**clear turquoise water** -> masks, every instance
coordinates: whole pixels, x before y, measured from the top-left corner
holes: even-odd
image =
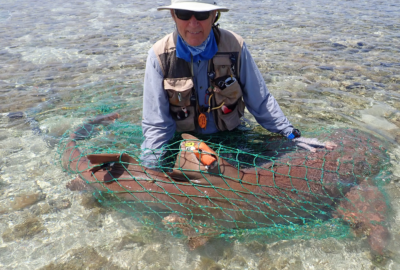
[[[90,201],[90,194],[72,193],[64,187],[71,177],[63,173],[55,161],[55,144],[64,131],[79,123],[87,116],[106,108],[119,108],[125,120],[140,124],[142,85],[147,52],[154,42],[173,30],[174,26],[167,12],[157,12],[156,7],[169,1],[148,2],[115,0],[105,1],[27,1],[0,0],[0,235],[0,269],[39,269],[46,266],[71,267],[103,265],[107,270],[117,266],[126,269],[205,269],[217,265],[224,269],[316,269],[371,269],[375,266],[384,269],[400,269],[399,243],[400,237],[400,170],[398,166],[400,125],[400,7],[398,1],[252,1],[218,1],[219,5],[230,6],[231,12],[222,15],[220,25],[243,36],[270,89],[286,114],[294,124],[301,127],[326,126],[352,126],[366,130],[392,143],[391,153],[394,166],[386,187],[391,199],[393,211],[390,226],[392,240],[388,247],[391,255],[381,261],[371,257],[365,239],[294,240],[271,243],[248,243],[215,241],[203,249],[191,253],[182,240],[152,232],[144,235],[137,223],[130,217],[106,210]],[[9,113],[23,112],[22,117],[10,118]]]

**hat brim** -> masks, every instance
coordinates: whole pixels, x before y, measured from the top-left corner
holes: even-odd
[[[185,2],[181,2],[179,3],[175,3],[168,6],[162,6],[157,8],[157,10],[171,10],[173,9],[188,10],[197,12],[219,10],[217,11],[226,12],[230,10],[227,8],[215,5],[203,3],[189,2],[191,3]]]

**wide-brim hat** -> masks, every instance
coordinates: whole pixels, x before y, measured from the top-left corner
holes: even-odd
[[[229,11],[229,9],[225,7],[219,6],[213,1],[215,0],[171,0],[171,5],[158,7],[157,10],[169,10],[173,9],[188,10],[197,12],[208,11],[219,10],[217,11],[225,12]]]

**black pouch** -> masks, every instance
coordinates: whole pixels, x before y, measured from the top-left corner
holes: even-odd
[[[176,123],[176,131],[179,132],[183,132],[194,131],[195,129],[195,108],[191,106],[187,107],[186,106],[187,112],[187,116],[185,117],[180,117],[180,120],[177,116],[182,114],[182,107],[174,106],[170,105],[170,108],[171,114]]]
[[[224,90],[226,87],[231,85],[234,81],[235,80],[230,77],[232,76],[227,75],[225,76],[224,76],[214,79],[213,82],[220,90]]]

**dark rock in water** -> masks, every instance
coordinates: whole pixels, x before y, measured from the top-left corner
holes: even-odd
[[[90,214],[85,218],[89,223],[90,226],[96,227],[100,227],[103,225],[104,215],[106,212],[107,211],[103,208],[94,208]]]
[[[75,249],[68,252],[61,257],[64,259],[51,263],[44,267],[40,268],[40,270],[62,270],[69,269],[67,270],[78,269],[97,269],[122,270],[123,268],[110,263],[107,258],[102,256],[92,247],[84,247]]]
[[[380,63],[380,66],[387,67],[392,67],[395,65],[392,63]]]
[[[381,83],[374,83],[376,87],[386,88],[385,87],[387,86],[385,84]]]
[[[9,137],[6,135],[0,134],[0,141],[3,140],[7,139]],[[0,160],[0,162],[1,162],[1,161]]]
[[[31,238],[35,235],[40,233],[41,232],[46,230],[42,223],[42,221],[38,218],[36,217],[25,220],[22,224],[17,225],[12,228],[6,229],[2,236],[4,242],[9,242],[14,241],[20,239],[29,239]]]
[[[38,202],[45,199],[46,196],[44,194],[40,193],[32,193],[28,194],[21,194],[15,197],[12,203],[11,204],[11,208],[16,211],[32,205],[37,203]]]
[[[344,49],[348,47],[344,45],[339,43],[332,43],[332,46],[339,49]]]
[[[20,111],[18,112],[12,112],[8,114],[8,117],[11,119],[20,119],[24,117],[24,113]]]
[[[131,235],[126,235],[122,237],[120,242],[116,245],[117,250],[128,249],[133,249],[137,247],[138,246],[143,246],[146,242],[146,240],[144,236],[139,234],[129,234]]]
[[[11,197],[3,201],[0,205],[0,214],[9,213],[14,211],[18,211],[36,204],[41,201],[45,199],[46,195],[43,194],[39,192],[40,193],[29,193],[16,195],[15,197]]]
[[[38,216],[51,213],[52,211],[52,209],[50,205],[46,202],[41,202],[31,207],[29,210],[33,215]]]
[[[333,71],[334,69],[334,67],[332,66],[319,66],[319,69],[324,70],[328,70]]]
[[[365,88],[365,86],[360,83],[355,82],[355,83],[352,84],[348,86],[346,86],[346,89],[354,89]]]
[[[246,244],[246,248],[253,252],[254,254],[260,252],[264,252],[266,251],[266,247],[265,243],[264,243],[257,241],[252,241]]]
[[[63,199],[61,200],[51,200],[50,199],[49,204],[53,209],[54,211],[58,211],[70,208],[71,206],[71,201],[67,199]]]
[[[268,254],[263,254],[262,258],[259,262],[258,264],[258,268],[256,269],[263,269],[261,270],[268,269],[275,269],[277,268],[273,268],[273,262],[277,260],[272,260]]]
[[[236,255],[228,264],[227,270],[228,269],[247,269],[249,267],[248,263],[244,257],[239,255]],[[282,269],[284,268],[280,268],[278,269]]]
[[[161,248],[156,250],[157,249],[147,249],[144,253],[142,259],[148,266],[149,268],[147,269],[168,269],[169,263],[170,261],[168,251],[166,245]]]
[[[200,258],[200,262],[198,264],[198,268],[196,269],[201,269],[218,270],[222,270],[223,268],[222,266],[218,264],[212,259],[207,257],[201,256]]]
[[[2,196],[6,191],[6,187],[10,185],[9,184],[3,181],[2,180],[1,175],[0,177],[0,196]],[[0,215],[8,212],[7,207],[8,206],[4,207],[4,204],[1,208],[0,206]],[[1,170],[4,164],[4,162],[0,157],[0,170]]]
[[[82,197],[81,201],[81,205],[85,208],[87,209],[91,209],[99,207],[102,207],[98,200],[94,198],[91,194],[84,194]]]
[[[357,45],[358,46],[362,47],[362,46],[366,45],[362,42],[358,42]]]
[[[361,52],[357,49],[351,49],[346,52],[350,53],[352,53],[350,54]]]
[[[2,180],[1,175],[0,177],[0,190],[4,188],[9,185],[9,184],[3,181]],[[4,163],[2,159],[0,159],[0,169],[1,167]]]

